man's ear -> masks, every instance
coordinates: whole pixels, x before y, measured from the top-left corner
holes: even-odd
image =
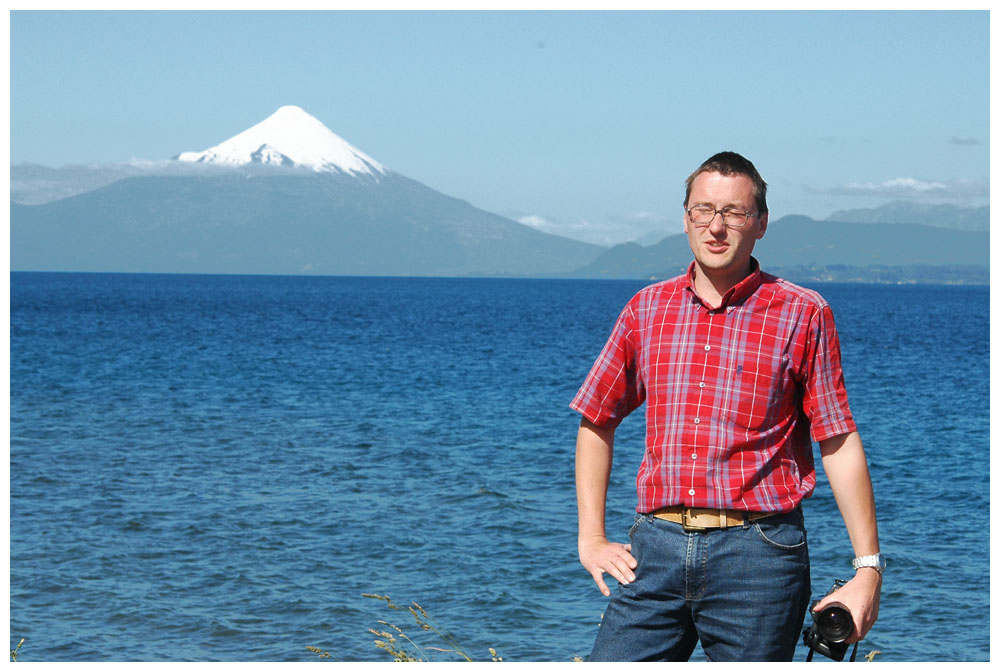
[[[761,239],[764,235],[766,231],[768,222],[768,213],[766,212],[759,215],[759,223],[760,225],[759,230],[756,236],[756,239]]]

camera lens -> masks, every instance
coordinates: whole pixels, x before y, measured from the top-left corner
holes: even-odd
[[[822,637],[828,641],[836,643],[846,640],[851,634],[853,630],[853,620],[850,613],[845,607],[837,605],[830,605],[823,609],[819,614],[816,620],[817,626]]]

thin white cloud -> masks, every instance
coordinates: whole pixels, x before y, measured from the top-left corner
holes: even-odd
[[[879,183],[848,183],[842,188],[848,192],[861,193],[886,193],[897,194],[901,192],[909,192],[922,193],[939,190],[944,190],[948,188],[944,183],[924,181],[909,177],[901,177],[892,179]]]
[[[657,242],[667,235],[680,231],[679,217],[672,218],[655,212],[641,210],[621,213],[609,214],[595,218],[553,218],[536,214],[509,213],[501,213],[520,223],[540,231],[605,246],[637,241],[643,244]]]
[[[516,218],[519,223],[539,229],[544,229],[551,226],[551,223],[543,217],[536,215],[527,215]]]
[[[977,146],[982,144],[978,139],[970,137],[962,138],[952,136],[949,140],[950,144],[962,146]]]
[[[898,177],[879,182],[851,182],[834,186],[800,185],[804,192],[828,198],[833,197],[838,201],[835,209],[842,209],[851,202],[842,199],[849,198],[870,202],[899,200],[923,203],[951,203],[978,207],[989,202],[990,189],[988,179],[970,178],[966,177],[947,180],[931,180],[908,177]]]
[[[635,222],[638,224],[657,223],[655,224],[670,222],[669,218],[661,214],[647,211],[640,211],[636,212],[628,213],[620,217],[626,221]],[[613,215],[608,217],[614,217]]]

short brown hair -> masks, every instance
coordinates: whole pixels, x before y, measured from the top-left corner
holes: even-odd
[[[753,185],[755,203],[759,213],[767,213],[766,196],[767,185],[751,162],[740,154],[730,151],[724,151],[714,155],[701,164],[686,180],[686,193],[684,203],[687,207],[694,179],[703,172],[716,172],[725,176],[742,175],[747,177],[752,181]]]

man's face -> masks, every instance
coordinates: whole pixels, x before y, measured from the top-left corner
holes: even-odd
[[[699,271],[711,278],[739,281],[745,275],[756,240],[763,238],[767,225],[767,212],[753,217],[740,229],[728,228],[721,214],[716,214],[709,225],[700,227],[691,222],[685,208],[684,227]],[[716,172],[703,172],[693,180],[686,209],[698,205],[706,205],[718,210],[729,208],[755,213],[756,207],[751,179],[742,175],[725,176]]]

